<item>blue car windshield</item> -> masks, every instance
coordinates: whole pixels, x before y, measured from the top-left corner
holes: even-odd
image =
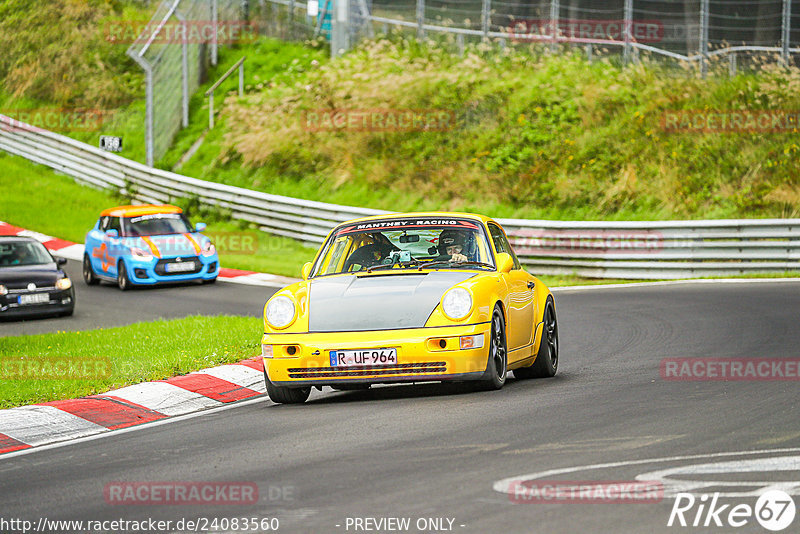
[[[141,216],[129,218],[123,218],[122,231],[122,235],[126,237],[148,236],[174,234],[190,233],[194,231],[191,226],[187,218],[182,214],[150,214]]]
[[[0,267],[36,265],[52,263],[53,259],[42,244],[37,242],[21,241],[20,242],[0,243]]]

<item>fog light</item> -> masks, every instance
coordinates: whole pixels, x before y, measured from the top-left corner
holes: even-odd
[[[135,277],[140,278],[147,278],[147,274],[145,269],[137,268],[135,270],[134,268],[134,273]]]
[[[462,350],[467,349],[476,349],[484,347],[484,334],[477,334],[479,335],[465,336],[460,337],[460,347]]]
[[[217,262],[212,262],[208,264],[207,272],[209,273],[213,273],[216,272],[217,268]]]

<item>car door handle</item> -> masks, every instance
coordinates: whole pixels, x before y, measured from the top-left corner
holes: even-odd
[[[535,282],[531,281],[529,281],[527,282],[527,286],[529,289],[533,289],[535,286]]]

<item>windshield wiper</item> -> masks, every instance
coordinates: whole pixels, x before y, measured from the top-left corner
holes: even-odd
[[[401,262],[386,264],[381,264],[373,266],[368,268],[366,272],[370,273],[375,270],[379,270],[383,269],[392,268],[398,265],[402,268],[406,268],[412,265],[417,265],[421,263],[419,260],[411,260],[409,261]]]
[[[486,263],[480,262],[469,261],[459,262],[452,260],[439,260],[421,264],[418,269],[421,271],[424,267],[428,267],[434,265],[443,265],[445,264],[452,268],[465,265],[474,266],[479,266],[494,269],[494,266]]]

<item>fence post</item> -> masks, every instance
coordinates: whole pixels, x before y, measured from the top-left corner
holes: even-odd
[[[333,8],[334,12],[331,21],[332,25],[331,32],[331,57],[336,57],[349,48],[350,0],[337,0],[334,4]]]
[[[416,5],[417,32],[417,38],[421,41],[425,39],[425,30],[424,26],[425,18],[425,0],[417,0]]]
[[[593,59],[593,47],[591,43],[587,43],[585,47],[588,62],[591,63]]]
[[[294,28],[295,0],[290,0],[289,3],[288,24],[289,28],[289,38],[293,40],[295,35]]]
[[[700,21],[700,52],[701,56],[700,61],[701,65],[701,77],[705,78],[707,74],[708,44],[709,32],[709,0],[701,0]]]
[[[482,0],[482,24],[483,40],[488,42],[488,32],[490,31],[491,9],[491,0]]]
[[[788,66],[790,57],[789,58],[790,42],[791,18],[791,0],[783,0],[782,34],[782,56],[784,64]]]
[[[625,0],[624,7],[624,40],[625,44],[624,49],[623,60],[624,64],[628,64],[630,60],[631,48],[631,30],[633,14],[633,0]]]
[[[559,26],[560,9],[559,0],[551,0],[550,21],[552,35],[551,48],[551,53],[556,51],[559,33],[558,24]]]
[[[212,33],[211,48],[211,64],[216,67],[218,60],[218,35],[217,37],[219,19],[218,12],[218,0],[212,0],[211,5],[211,15],[213,31]]]
[[[735,52],[729,54],[729,76],[732,77],[736,76],[737,70],[737,57]]]

